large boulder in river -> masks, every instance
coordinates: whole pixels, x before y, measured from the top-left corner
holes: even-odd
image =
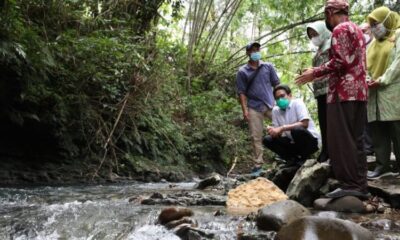
[[[236,188],[229,191],[228,196],[227,205],[228,211],[237,213],[246,214],[257,211],[259,209],[267,205],[280,201],[289,199],[288,198],[283,191],[278,188],[275,184],[268,180],[264,178],[257,178],[241,185]]]
[[[204,189],[211,186],[215,186],[219,184],[222,180],[221,176],[219,174],[215,173],[212,174],[212,175],[203,180],[196,184],[194,188],[197,189],[203,190]]]
[[[308,207],[312,205],[314,200],[319,197],[319,191],[322,186],[326,183],[330,173],[330,166],[325,163],[320,163],[315,160],[311,159],[306,161],[303,165],[297,172],[293,179],[289,185],[286,193],[290,199],[295,200]]]
[[[267,231],[278,231],[283,226],[293,221],[302,217],[311,215],[308,209],[296,202],[291,200],[286,200],[271,204],[259,210],[256,218],[257,226],[259,229]]]
[[[205,230],[193,227],[189,224],[183,224],[178,226],[173,230],[174,232],[180,239],[185,240],[199,240],[214,239],[214,235],[213,233],[209,233]]]
[[[353,222],[344,220],[328,218],[324,218],[312,216],[302,218],[298,219],[287,225],[281,228],[276,237],[275,240],[312,240],[314,239],[323,240],[373,240],[374,238],[372,233],[368,230]]]
[[[164,225],[172,221],[175,221],[181,219],[185,217],[191,216],[193,215],[193,211],[187,208],[181,208],[169,207],[171,208],[167,208],[163,209],[159,215],[158,219],[158,223]]]
[[[271,179],[273,183],[277,185],[282,191],[286,191],[289,185],[296,173],[299,168],[298,166],[291,166],[287,167],[285,166],[282,166],[278,167],[276,172],[272,179]]]
[[[314,208],[317,210],[328,211],[343,212],[352,213],[364,213],[366,212],[366,208],[364,204],[359,198],[352,196],[346,196],[339,198],[335,199],[327,198],[323,198],[315,200],[314,204]]]

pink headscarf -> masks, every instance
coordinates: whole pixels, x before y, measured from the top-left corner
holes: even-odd
[[[349,11],[349,5],[348,0],[327,0],[325,6],[325,13],[327,13],[330,15],[334,14],[341,11],[345,11],[347,14]]]

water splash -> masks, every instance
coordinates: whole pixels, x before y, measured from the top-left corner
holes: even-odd
[[[127,239],[132,240],[179,240],[181,239],[163,227],[162,226],[150,225],[146,225],[139,228],[132,233],[127,237]]]

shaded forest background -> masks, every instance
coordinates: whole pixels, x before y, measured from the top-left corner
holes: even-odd
[[[201,174],[216,171],[223,173],[233,162],[246,163],[250,155],[248,134],[235,93],[235,75],[238,67],[246,62],[243,46],[251,40],[259,40],[263,45],[263,59],[274,64],[282,81],[291,85],[297,71],[310,65],[312,53],[305,31],[305,24],[322,18],[324,1],[262,0],[113,0],[0,0],[0,177],[3,183],[22,182],[62,182],[79,179],[92,180],[127,177],[146,181],[164,179],[178,181],[193,173]],[[400,11],[400,1],[352,1],[352,19],[360,24],[374,7],[385,4],[395,10]],[[295,90],[295,96],[303,98],[315,116],[315,105],[310,89],[305,87]]]

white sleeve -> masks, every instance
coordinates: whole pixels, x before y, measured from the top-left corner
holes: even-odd
[[[310,117],[307,108],[303,101],[299,99],[297,99],[296,102],[296,112],[298,121],[302,121],[308,119],[309,121]]]

